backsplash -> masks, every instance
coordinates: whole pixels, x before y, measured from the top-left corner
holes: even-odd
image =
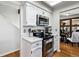
[[[29,31],[27,30],[31,29],[31,31],[34,30],[44,30],[44,27],[38,26],[24,26],[23,32],[25,36],[29,36]]]

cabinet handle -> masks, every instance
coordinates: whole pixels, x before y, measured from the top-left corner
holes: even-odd
[[[38,45],[40,44],[35,44]]]
[[[32,55],[32,50],[31,53]]]

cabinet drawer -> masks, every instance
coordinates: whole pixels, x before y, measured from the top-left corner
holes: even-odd
[[[37,41],[39,42],[36,42],[32,44],[32,48],[34,48],[40,46],[42,47],[42,41]]]

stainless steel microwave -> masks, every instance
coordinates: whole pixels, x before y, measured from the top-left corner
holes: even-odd
[[[36,15],[36,22],[37,26],[48,26],[49,24],[49,18],[45,16],[40,15]]]

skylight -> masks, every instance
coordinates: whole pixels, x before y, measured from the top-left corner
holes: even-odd
[[[46,1],[44,2],[51,6],[54,6],[59,3],[63,1]]]

